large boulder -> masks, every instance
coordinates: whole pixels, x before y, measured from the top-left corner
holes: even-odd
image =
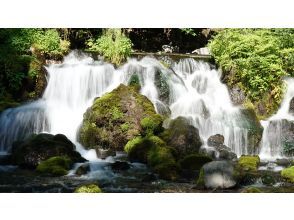
[[[59,156],[55,157],[52,157],[44,161],[41,161],[39,165],[37,166],[36,171],[44,175],[62,176],[67,174],[69,169],[70,169],[73,164],[73,162],[68,157],[64,156]]]
[[[85,160],[75,149],[75,145],[64,135],[60,134],[54,135],[43,133],[36,135],[35,134],[24,140],[18,142],[14,142],[12,150],[11,160],[13,164],[28,168],[33,168],[37,167],[40,162],[48,159],[52,157],[61,156],[66,156],[73,162],[84,162]]]
[[[208,146],[216,147],[220,146],[224,144],[224,136],[219,134],[215,134],[217,135],[210,136],[207,141]]]
[[[197,181],[197,185],[198,187],[202,187],[216,189],[216,188],[225,189],[234,187],[236,185],[236,181],[234,177],[234,169],[233,164],[227,161],[213,161],[204,165],[201,170]]]
[[[178,178],[178,172],[179,168],[174,156],[175,154],[174,149],[167,146],[163,140],[156,136],[147,136],[145,137],[137,137],[127,143],[124,149],[128,153],[129,159],[133,162],[137,162],[146,163],[154,172],[158,174],[160,178],[168,180],[174,180]]]
[[[294,183],[294,166],[293,166],[286,168],[281,171],[281,174],[282,178],[291,183]]]
[[[87,148],[92,148],[96,149],[99,148],[117,150],[122,150],[128,141],[141,134],[155,134],[162,131],[162,117],[156,113],[153,104],[144,96],[138,93],[134,87],[130,86],[121,85],[119,87],[101,97],[96,99],[91,107],[86,112],[84,115],[84,119],[80,130],[79,141]]]
[[[239,126],[242,128],[247,129],[248,133],[247,137],[248,145],[248,154],[254,154],[259,152],[259,145],[262,138],[263,128],[261,124],[256,115],[255,111],[253,109],[247,108],[249,109],[241,109],[240,112]]]
[[[282,152],[275,152],[277,153],[281,153],[287,156],[294,156],[294,121],[291,121],[284,119],[280,120],[276,120],[270,121],[267,130],[267,134],[270,143],[275,143],[270,147],[274,150],[278,150]],[[279,139],[276,138],[279,137]],[[279,140],[279,142],[276,141]]]
[[[165,130],[161,136],[163,140],[167,143],[167,145],[173,148],[177,151],[177,156],[178,158],[182,158],[189,154],[198,153],[200,148],[202,144],[201,138],[200,138],[198,129],[193,126],[189,123],[189,120],[183,117],[178,117],[178,118],[171,120],[169,123],[168,129]]]

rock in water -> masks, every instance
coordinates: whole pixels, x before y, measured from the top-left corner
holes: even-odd
[[[225,136],[218,134],[214,135],[209,137],[207,142],[208,146],[213,146],[211,147],[219,146],[224,144],[224,137]]]
[[[191,125],[190,126],[189,120],[183,117],[178,117],[170,122],[169,124],[169,128],[165,130],[163,134],[162,133],[162,138],[166,141],[167,145],[173,148],[177,151],[179,158],[183,158],[185,156],[189,154],[198,153],[200,148],[202,144],[201,138],[200,138],[198,129]]]
[[[293,97],[290,102],[289,111],[290,114],[294,115],[294,97]]]
[[[234,187],[236,184],[236,182],[233,175],[234,173],[234,169],[233,165],[229,162],[225,161],[213,161],[204,165],[201,170],[200,173],[197,183],[198,186],[203,186],[206,188],[210,188],[214,189],[216,188],[225,189]]]
[[[263,128],[255,113],[253,109],[241,109],[240,111],[241,113],[240,124],[241,122],[240,127],[244,128],[248,130],[248,137],[247,135],[248,143],[248,154],[255,154],[259,152],[259,144],[262,138]]]
[[[138,93],[135,88],[121,84],[119,87],[101,97],[96,99],[93,104],[84,115],[84,119],[80,130],[80,134],[79,138],[81,143],[87,148],[99,148],[117,150],[123,150],[123,148],[127,142],[137,136],[148,133],[157,133],[162,131],[162,117],[156,113],[153,104],[144,96]]]
[[[22,141],[13,143],[13,146],[11,158],[12,163],[23,167],[30,168],[35,168],[40,162],[48,159],[52,157],[61,156],[66,156],[73,162],[84,162],[85,160],[75,149],[75,145],[64,135],[60,134],[54,135],[43,133],[36,135],[35,134],[28,138]]]

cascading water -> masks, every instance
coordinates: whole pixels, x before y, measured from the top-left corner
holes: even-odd
[[[262,136],[260,157],[266,159],[272,160],[278,158],[287,157],[287,154],[285,154],[284,149],[285,145],[293,140],[294,116],[290,111],[290,104],[291,100],[294,96],[294,78],[286,78],[285,81],[287,87],[287,91],[279,109],[278,112],[267,120],[261,122],[264,128],[263,137]]]
[[[218,71],[210,68],[209,64],[191,59],[184,59],[175,64],[170,68],[165,68],[156,58],[146,57],[140,60],[131,59],[124,65],[116,69],[112,65],[99,61],[95,61],[88,56],[71,53],[64,60],[63,64],[53,64],[47,67],[48,75],[48,85],[41,100],[13,109],[9,109],[2,113],[0,117],[0,152],[9,152],[12,142],[21,139],[33,133],[47,132],[54,134],[60,133],[64,134],[77,145],[77,150],[81,152],[86,159],[91,159],[93,152],[88,154],[77,141],[77,134],[83,118],[83,114],[96,97],[112,90],[122,83],[127,85],[135,74],[138,78],[141,86],[141,93],[149,98],[153,103],[157,112],[164,114],[170,114],[171,119],[180,116],[189,118],[191,124],[199,129],[199,133],[204,142],[205,148],[208,137],[217,133],[224,135],[226,145],[239,155],[248,153],[247,148],[248,131],[240,122],[241,116],[239,108],[232,105],[226,86],[220,82],[220,75]]]

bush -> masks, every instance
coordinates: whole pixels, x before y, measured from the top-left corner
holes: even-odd
[[[95,52],[97,52],[104,56],[107,60],[114,64],[118,65],[122,63],[122,62],[126,60],[126,58],[130,56],[132,48],[132,43],[130,39],[124,35],[124,33],[120,30],[122,29],[106,29],[102,35],[102,36],[97,39],[92,39],[88,40],[87,45],[89,50]]]
[[[273,103],[269,106],[268,105],[267,114],[271,113],[278,108],[282,98],[284,89],[282,81],[282,77],[287,76],[293,76],[294,50],[293,51],[294,39],[294,30],[290,29],[226,29],[221,31],[212,39],[208,45],[216,61],[227,76],[226,79],[229,86],[232,86],[238,83],[249,99],[253,102],[257,102],[263,99],[264,103],[266,104],[268,99],[272,99]]]

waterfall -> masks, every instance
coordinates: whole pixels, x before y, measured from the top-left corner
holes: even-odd
[[[261,143],[261,150],[260,154],[261,158],[270,159],[282,158],[286,156],[283,149],[285,144],[292,139],[294,134],[293,130],[294,124],[294,114],[291,114],[289,110],[290,108],[290,104],[291,100],[294,96],[294,78],[286,78],[285,83],[287,87],[287,91],[279,109],[276,114],[271,117],[267,120],[261,122],[264,128],[263,136]]]
[[[153,103],[157,112],[162,113],[168,113],[172,119],[181,116],[188,118],[192,125],[198,128],[200,136],[204,143],[203,147],[207,147],[206,143],[209,136],[221,133],[225,138],[225,144],[229,147],[238,155],[247,154],[247,146],[248,132],[246,128],[242,127],[240,109],[232,104],[227,88],[220,80],[220,73],[215,69],[210,67],[208,63],[191,59],[183,59],[167,68],[156,59],[151,57],[145,57],[141,60],[129,59],[127,63],[116,69],[110,64],[101,61],[97,61],[86,55],[73,52],[64,58],[63,64],[52,64],[46,67],[48,74],[48,83],[43,96],[40,100],[12,109],[5,110],[0,116],[0,152],[10,152],[13,141],[20,140],[33,133],[47,132],[52,134],[63,133],[76,144],[78,150],[85,156],[88,152],[84,150],[77,140],[77,134],[83,119],[83,114],[92,103],[94,99],[112,90],[122,83],[127,85],[133,76],[137,75],[141,88],[140,93],[148,97]]]

